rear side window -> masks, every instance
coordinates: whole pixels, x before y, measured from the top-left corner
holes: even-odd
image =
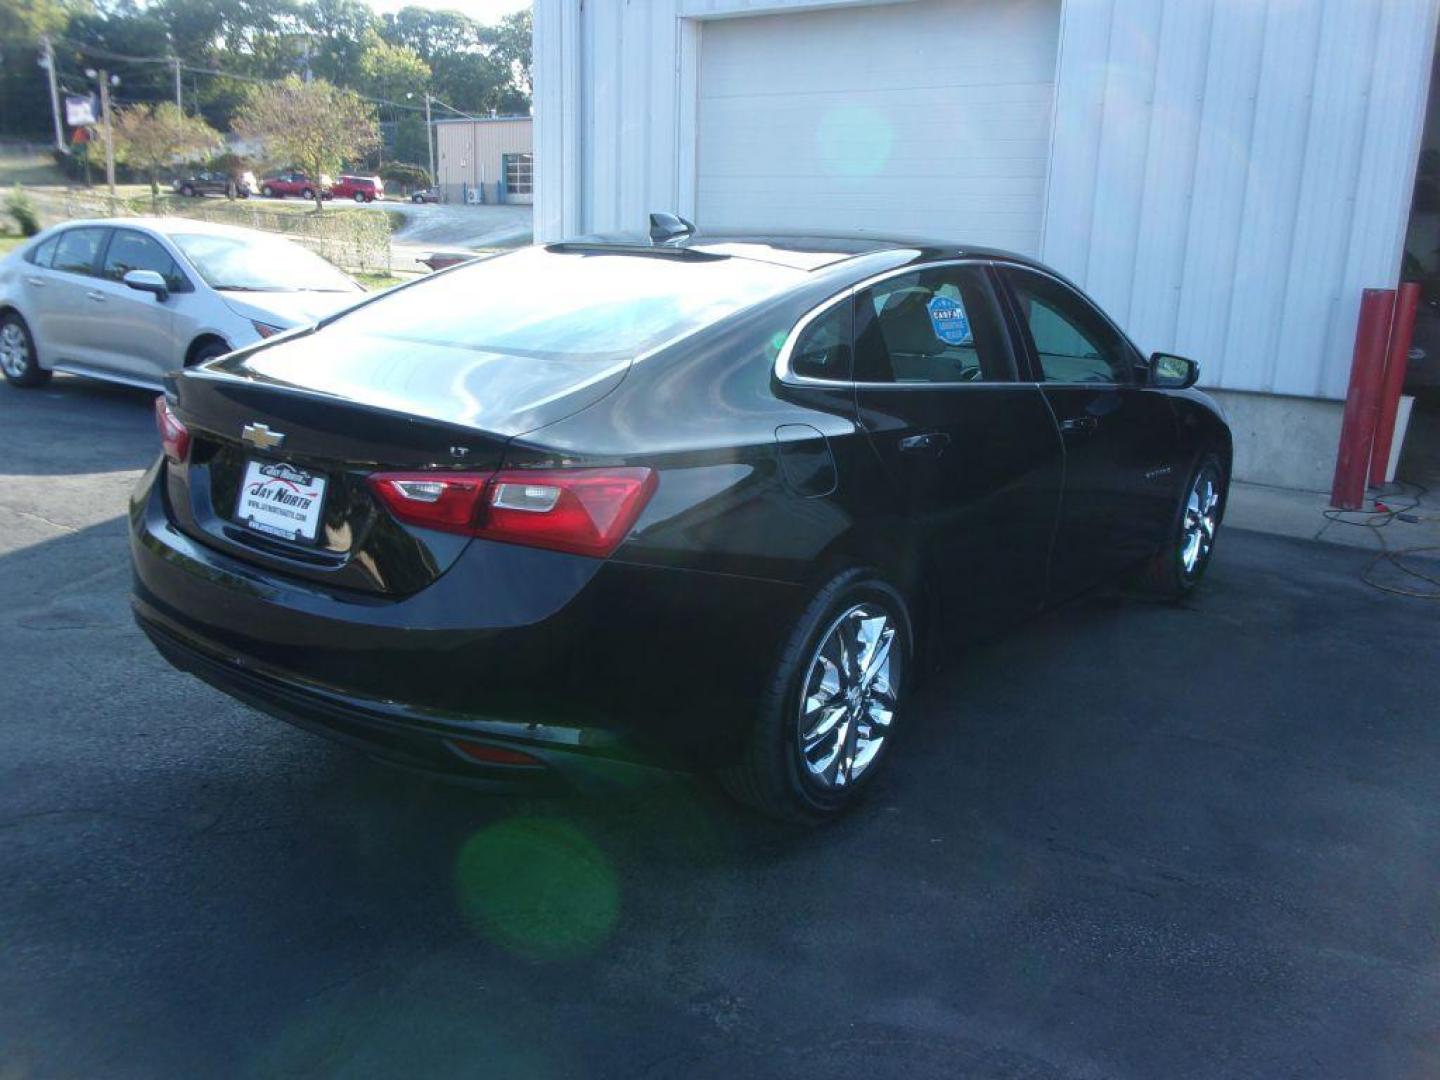
[[[545,360],[606,362],[630,358],[776,294],[804,279],[803,272],[772,264],[733,258],[702,258],[531,248],[466,265],[415,285],[390,292],[335,319],[321,334],[357,333],[385,339]]]
[[[1012,379],[1009,355],[984,269],[976,266],[944,266],[891,277],[860,294],[856,312],[856,380],[863,382],[911,384],[948,384]]]
[[[35,265],[43,267],[50,267],[55,250],[58,244],[58,236],[53,236],[33,248],[25,256],[28,261]]]
[[[80,274],[92,274],[96,257],[104,234],[104,229],[87,227],[68,230],[60,235],[51,265],[56,270]]]
[[[153,238],[129,229],[119,229],[114,233],[106,253],[102,269],[102,276],[119,283],[128,271],[142,269],[156,271],[162,275],[171,291],[184,291],[189,284],[167,251]]]
[[[849,302],[843,301],[833,306],[810,323],[798,338],[789,358],[789,370],[797,376],[830,381],[845,381],[850,379],[852,367],[852,307]]]

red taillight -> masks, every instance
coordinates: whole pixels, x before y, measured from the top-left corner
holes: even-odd
[[[190,434],[175,414],[167,398],[163,395],[156,398],[155,407],[156,421],[165,455],[168,460],[177,464],[182,463],[187,457],[190,445]]]
[[[491,474],[432,472],[374,474],[368,482],[395,516],[411,524],[507,542],[597,557],[609,556],[629,532],[657,485],[653,470],[642,468],[512,470]]]
[[[626,536],[656,488],[657,478],[649,468],[518,470],[497,473],[491,481],[481,524],[476,534],[492,539],[598,557],[608,556]]]
[[[466,740],[452,739],[446,741],[451,748],[469,759],[486,764],[526,767],[543,767],[543,762],[527,754],[497,746]]]
[[[490,474],[427,472],[374,474],[369,479],[369,484],[396,517],[410,524],[452,532],[471,533]]]

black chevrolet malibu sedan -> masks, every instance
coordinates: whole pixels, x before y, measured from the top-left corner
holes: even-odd
[[[918,676],[969,640],[1127,572],[1171,597],[1190,591],[1205,570],[1225,504],[1232,440],[1217,406],[1194,389],[1194,364],[1163,353],[1148,359],[1077,289],[1043,266],[999,251],[897,240],[694,235],[662,224],[653,238],[552,244],[472,262],[391,291],[325,321],[176,374],[156,406],[165,453],[142,478],[131,508],[135,616],[169,661],[268,713],[407,766],[502,784],[623,779],[657,767],[714,770],[734,795],[772,814],[815,821],[844,809],[874,780],[907,723],[905,704]]]

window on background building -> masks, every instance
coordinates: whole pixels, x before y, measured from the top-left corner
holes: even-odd
[[[512,195],[532,195],[533,155],[529,153],[505,155],[505,175],[507,192]]]

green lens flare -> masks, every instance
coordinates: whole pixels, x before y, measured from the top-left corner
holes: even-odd
[[[576,828],[563,820],[537,817],[515,817],[487,827],[468,839],[459,853],[456,870],[457,898],[463,916],[474,931],[510,951],[538,959],[564,959],[589,953],[608,937],[620,913],[619,882],[608,858]]]
[[[816,131],[817,152],[821,169],[826,175],[842,178],[863,178],[877,176],[889,163],[894,139],[894,127],[880,110],[867,106],[841,106],[830,110],[821,118]]]

